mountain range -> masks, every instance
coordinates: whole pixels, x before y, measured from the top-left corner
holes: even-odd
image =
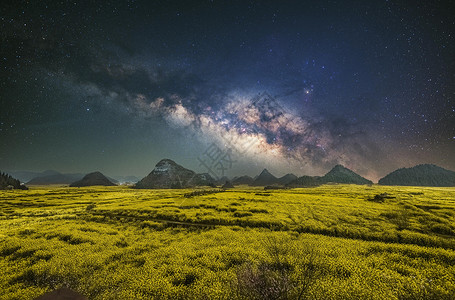
[[[247,175],[243,175],[245,176],[234,177],[232,180],[232,184],[235,185],[250,185],[254,180],[253,178]]]
[[[372,184],[372,182],[364,178],[352,171],[340,165],[337,165],[325,175],[321,177],[315,176],[306,176],[298,177],[293,174],[287,174],[278,178],[265,169],[257,176],[254,178],[247,176],[236,177],[231,180],[227,186],[243,185],[258,186],[281,186],[296,187],[315,186],[331,182],[335,183],[352,184]],[[208,173],[198,174],[191,170],[185,168],[169,159],[164,159],[157,163],[151,173],[138,182],[135,186],[137,188],[165,189],[166,188],[185,188],[197,186],[212,185],[220,182],[213,179]],[[223,182],[227,182],[227,178],[223,178]]]
[[[84,174],[64,174],[56,172],[58,173],[56,174],[35,177],[26,183],[29,185],[42,185],[61,184],[69,184],[75,181],[82,179],[84,176]]]
[[[20,181],[26,183],[27,183],[31,180],[37,177],[42,177],[55,175],[60,174],[62,174],[58,172],[53,170],[47,170],[42,172],[26,171],[7,171],[5,172],[16,178]],[[83,175],[84,174],[80,174],[81,176],[82,179]]]
[[[296,179],[287,184],[288,187],[311,187],[329,183],[350,184],[357,184],[359,185],[370,184],[373,182],[361,176],[349,169],[341,165],[337,165],[323,176],[303,176]]]
[[[16,178],[20,181],[30,185],[39,185],[66,184],[70,184],[83,178],[86,175],[82,173],[61,173],[57,171],[53,170],[47,170],[42,172],[24,171],[8,171],[5,172]],[[111,182],[121,184],[126,184],[135,183],[140,180],[135,176],[113,176],[111,177],[107,177]]]
[[[433,186],[437,187],[448,186],[455,186],[455,172],[453,171],[447,170],[438,166],[430,164],[423,164],[410,168],[401,168],[390,173],[378,181],[378,184],[383,185],[417,186]]]
[[[341,165],[337,165],[323,176],[304,176],[298,177],[293,174],[287,174],[278,178],[265,169],[260,174],[253,178],[247,175],[232,178],[224,177],[215,180],[209,173],[197,173],[184,167],[169,159],[162,159],[148,175],[141,180],[133,176],[117,177],[121,183],[136,183],[134,188],[149,188],[153,189],[162,188],[186,188],[198,186],[218,186],[229,182],[228,187],[239,185],[262,186],[311,187],[329,183],[350,184],[372,184],[372,182],[349,169]],[[455,186],[455,172],[430,164],[423,164],[410,168],[403,168],[395,170],[379,180],[379,185],[424,186]],[[17,171],[9,173],[12,178],[17,177],[20,183],[33,176],[35,176],[26,182],[30,185],[65,184],[74,184],[89,175],[89,181],[107,185],[118,184],[117,180],[96,172],[85,175],[78,173],[63,174],[52,170],[41,172]]]
[[[248,185],[255,186],[259,186],[280,185],[285,185],[291,182],[296,179],[297,179],[297,176],[293,174],[287,174],[279,178],[276,177],[272,174],[266,169],[264,169],[258,176],[254,178],[254,180]]]

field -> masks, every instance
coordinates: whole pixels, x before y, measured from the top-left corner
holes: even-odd
[[[27,191],[0,191],[0,299],[31,299],[59,287],[66,286],[83,294],[90,299],[455,299],[455,188],[386,187],[379,186],[325,185],[315,188],[265,191],[259,188],[241,187],[230,190],[137,190],[125,187],[70,188],[66,187],[34,187]]]

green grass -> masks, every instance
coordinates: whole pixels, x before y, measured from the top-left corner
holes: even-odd
[[[191,190],[138,190],[121,187],[67,188],[63,187],[35,187],[27,191],[0,191],[0,299],[31,299],[55,288],[66,286],[83,293],[90,299],[370,299],[455,299],[455,188],[437,188],[337,185],[325,185],[316,188],[267,191],[257,188],[242,187],[222,192],[195,193]],[[374,195],[388,193],[382,201],[374,201]]]

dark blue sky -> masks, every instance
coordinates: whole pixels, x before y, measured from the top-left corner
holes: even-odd
[[[94,4],[71,1],[22,1],[1,5],[0,86],[0,168],[8,170],[36,170],[55,169],[65,172],[85,172],[98,170],[111,174],[145,176],[161,158],[169,158],[197,171],[231,175],[256,174],[265,166],[278,176],[291,171],[297,174],[322,174],[338,162],[374,180],[397,168],[432,162],[455,171],[455,56],[453,4],[448,1],[335,1],[214,1],[98,1]],[[225,171],[205,168],[208,151],[215,148],[231,157],[231,163],[224,162]]]

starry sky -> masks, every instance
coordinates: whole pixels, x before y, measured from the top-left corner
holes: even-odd
[[[87,172],[98,170],[108,175],[135,175],[140,178],[148,174],[160,159],[169,158],[188,168],[215,176],[256,175],[265,167],[278,177],[290,172],[299,175],[322,175],[339,163],[374,181],[398,168],[429,162],[455,171],[455,19],[452,14],[455,6],[451,1],[267,1],[132,1],[44,1],[17,1],[0,4],[0,170],[42,170],[53,169],[63,172]]]

